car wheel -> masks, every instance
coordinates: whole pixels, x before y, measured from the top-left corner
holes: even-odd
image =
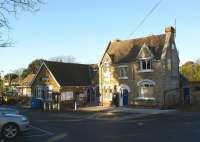
[[[19,129],[17,125],[13,123],[9,123],[5,125],[2,130],[2,136],[7,139],[12,139],[16,137],[17,137],[17,136],[19,133]]]

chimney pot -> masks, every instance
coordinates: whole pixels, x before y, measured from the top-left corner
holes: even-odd
[[[166,27],[165,29],[165,33],[170,33],[168,32],[172,33],[175,33],[175,31],[174,27],[170,26],[171,27]]]

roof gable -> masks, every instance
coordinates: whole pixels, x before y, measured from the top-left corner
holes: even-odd
[[[139,58],[152,58],[155,56],[153,54],[147,45],[144,43],[142,47],[139,52],[138,57]]]
[[[42,65],[40,67],[37,72],[37,73],[33,78],[30,84],[31,87],[35,82],[36,80],[37,82],[37,79],[39,76],[43,71],[43,70],[47,70],[47,71],[55,82],[58,86],[59,88],[60,86],[60,85],[53,74],[52,73],[46,65],[44,61],[43,61]]]

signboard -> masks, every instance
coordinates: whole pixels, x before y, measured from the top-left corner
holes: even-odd
[[[48,81],[48,77],[46,76],[45,76],[40,79],[43,81]]]

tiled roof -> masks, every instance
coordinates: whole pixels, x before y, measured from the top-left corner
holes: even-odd
[[[123,63],[130,62],[136,60],[139,52],[144,43],[148,46],[151,51],[156,59],[160,59],[161,58],[162,50],[164,46],[165,42],[165,34],[160,34],[162,35],[152,35],[147,37],[134,39],[128,40],[119,40],[111,42],[107,50],[107,52],[110,56],[112,59],[114,63]]]
[[[22,80],[21,85],[29,87],[30,86],[32,81],[35,76],[35,74],[28,74],[30,75],[26,75],[28,76],[26,77]]]
[[[79,64],[75,63],[66,63],[60,62],[44,61],[44,62],[55,78],[58,83],[62,86],[86,86],[91,85],[91,70],[92,72],[90,65]]]

